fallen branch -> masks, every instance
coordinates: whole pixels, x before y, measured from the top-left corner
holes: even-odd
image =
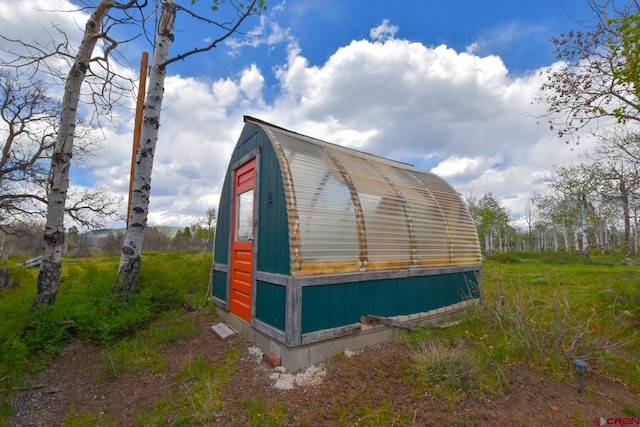
[[[366,315],[361,317],[361,322],[365,324],[374,325],[380,324],[391,327],[397,327],[409,330],[411,331],[420,327],[412,323],[398,320],[393,318],[374,315]]]
[[[34,385],[26,386],[18,388],[19,391],[23,391],[39,389],[46,387],[46,385],[44,384],[36,384]]]

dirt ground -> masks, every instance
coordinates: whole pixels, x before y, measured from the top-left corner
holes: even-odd
[[[406,366],[412,349],[397,339],[352,355],[334,357],[314,371],[313,380],[289,390],[282,389],[276,372],[260,360],[253,347],[239,335],[223,343],[209,327],[217,321],[211,315],[193,314],[198,317],[200,332],[193,337],[162,349],[168,360],[161,373],[140,372],[125,374],[112,378],[105,377],[99,348],[75,343],[53,360],[48,367],[33,383],[34,387],[13,396],[14,415],[8,421],[15,426],[61,426],[69,414],[90,412],[114,421],[119,426],[134,425],[136,411],[167,398],[179,385],[175,378],[187,362],[202,355],[209,362],[225,360],[228,348],[233,347],[241,351],[243,355],[229,385],[223,393],[224,404],[211,425],[228,426],[248,426],[247,399],[258,399],[266,407],[285,405],[290,426],[368,425],[364,408],[382,408],[387,401],[393,412],[392,425],[433,426],[455,425],[472,426],[520,425],[543,426],[597,425],[625,420],[640,422],[623,411],[625,405],[640,410],[640,395],[637,390],[631,390],[621,382],[604,377],[593,371],[588,372],[585,379],[588,389],[584,394],[578,393],[577,384],[553,380],[543,373],[527,366],[511,366],[506,374],[510,380],[510,392],[492,397],[470,395],[453,407],[427,394],[421,396],[407,380]]]

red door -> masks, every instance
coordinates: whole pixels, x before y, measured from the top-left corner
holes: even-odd
[[[253,270],[254,208],[255,173],[255,158],[235,171],[234,188],[234,205],[231,256],[230,295],[230,311],[248,322],[251,322],[251,313]]]

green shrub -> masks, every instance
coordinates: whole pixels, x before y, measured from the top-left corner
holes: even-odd
[[[429,391],[449,404],[453,404],[462,396],[477,388],[477,381],[475,360],[472,352],[463,346],[450,346],[438,341],[433,343],[425,344],[412,354],[412,365],[415,378],[419,387]]]
[[[482,349],[492,363],[515,361],[526,361],[551,370],[561,375],[570,375],[570,361],[577,358],[606,369],[611,373],[623,372],[634,361],[616,360],[613,350],[633,344],[638,339],[632,323],[638,316],[637,300],[639,292],[630,267],[608,264],[609,256],[602,259],[596,257],[592,264],[576,263],[559,267],[555,264],[523,264],[510,268],[491,262],[484,263],[485,292],[483,303],[469,311],[469,324],[474,324],[476,348]],[[632,384],[640,381],[640,375],[628,379]]]
[[[43,306],[36,311],[32,316],[24,332],[22,339],[30,354],[38,356],[41,355],[51,355],[59,352],[69,340],[71,336],[70,330],[73,326],[73,322],[61,319],[51,306]]]

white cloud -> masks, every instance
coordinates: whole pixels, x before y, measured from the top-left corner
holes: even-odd
[[[265,80],[260,71],[255,64],[252,64],[249,69],[245,69],[242,73],[240,80],[240,87],[242,91],[246,96],[248,100],[261,104],[263,103],[262,98],[262,92]]]
[[[391,25],[389,19],[384,19],[380,25],[370,30],[370,36],[372,40],[384,42],[395,38],[395,34],[399,31],[399,26]]]
[[[150,224],[188,226],[208,208],[217,205],[224,175],[233,149],[242,129],[242,114],[252,115],[298,132],[433,170],[449,180],[461,194],[493,192],[514,213],[522,210],[532,192],[541,189],[537,177],[551,166],[575,159],[576,153],[555,138],[544,124],[537,124],[533,116],[541,113],[542,107],[533,102],[541,82],[537,73],[517,78],[511,75],[499,56],[478,56],[481,45],[470,45],[466,52],[458,52],[444,45],[434,47],[395,38],[399,29],[386,20],[370,31],[371,40],[354,40],[339,48],[322,64],[311,64],[290,32],[265,18],[257,29],[266,37],[252,39],[287,51],[287,63],[266,66],[251,62],[223,79],[207,80],[172,74],[167,78],[160,132],[151,186]],[[118,126],[104,129],[105,146],[100,156],[91,161],[96,185],[107,184],[115,194],[127,194],[130,163],[133,113],[123,111]],[[69,9],[69,2],[34,1],[16,2],[0,0],[0,25],[4,28],[17,28],[14,17],[35,27],[29,30],[36,34],[45,19],[30,21],[29,8]],[[276,99],[265,100],[265,73],[274,73],[278,83]],[[70,34],[80,32],[71,14],[58,17]],[[199,61],[196,55],[190,61]]]
[[[55,40],[59,40],[59,31],[68,36],[71,43],[77,46],[82,37],[82,29],[89,15],[82,12],[77,6],[66,0],[27,0],[17,1],[1,0],[0,5],[0,23],[2,23],[2,35],[11,39],[18,36],[28,43],[38,42],[43,44],[51,41],[49,35]],[[40,34],[37,38],[31,36],[35,34]]]
[[[239,48],[250,47],[257,48],[265,45],[269,48],[272,48],[283,43],[296,43],[295,37],[292,36],[289,29],[281,27],[279,23],[274,18],[282,12],[285,2],[269,6],[268,13],[260,15],[258,24],[246,33],[249,36],[240,37],[232,36],[225,40],[225,44],[231,49],[229,53],[234,56]]]
[[[484,32],[481,36],[466,48],[467,52],[481,55],[486,52],[490,52],[505,48],[512,44],[515,40],[532,39],[544,33],[546,29],[543,25],[532,25],[521,22],[510,22]]]
[[[228,106],[233,104],[237,99],[239,95],[239,87],[229,78],[221,79],[213,83],[212,88],[214,97],[220,102],[221,106]]]
[[[540,171],[552,168],[551,159],[562,162],[576,157],[577,153],[558,140],[544,123],[540,124],[534,116],[542,114],[544,107],[534,102],[543,77],[536,72],[524,77],[511,76],[501,59],[496,56],[480,57],[467,52],[457,52],[443,45],[432,48],[398,38],[381,43],[358,40],[337,50],[323,65],[311,66],[300,52],[290,57],[287,66],[280,69],[278,77],[286,95],[287,115],[272,110],[276,123],[300,132],[434,170],[449,179],[460,192],[465,193],[472,188],[493,193],[515,212],[521,211],[533,191],[540,191],[540,185],[534,178]]]
[[[441,162],[431,171],[446,179],[466,177],[474,177],[486,170],[500,164],[503,160],[503,156],[502,153],[497,153],[491,157],[481,156],[473,158],[467,157],[463,157],[459,155],[454,155]]]

